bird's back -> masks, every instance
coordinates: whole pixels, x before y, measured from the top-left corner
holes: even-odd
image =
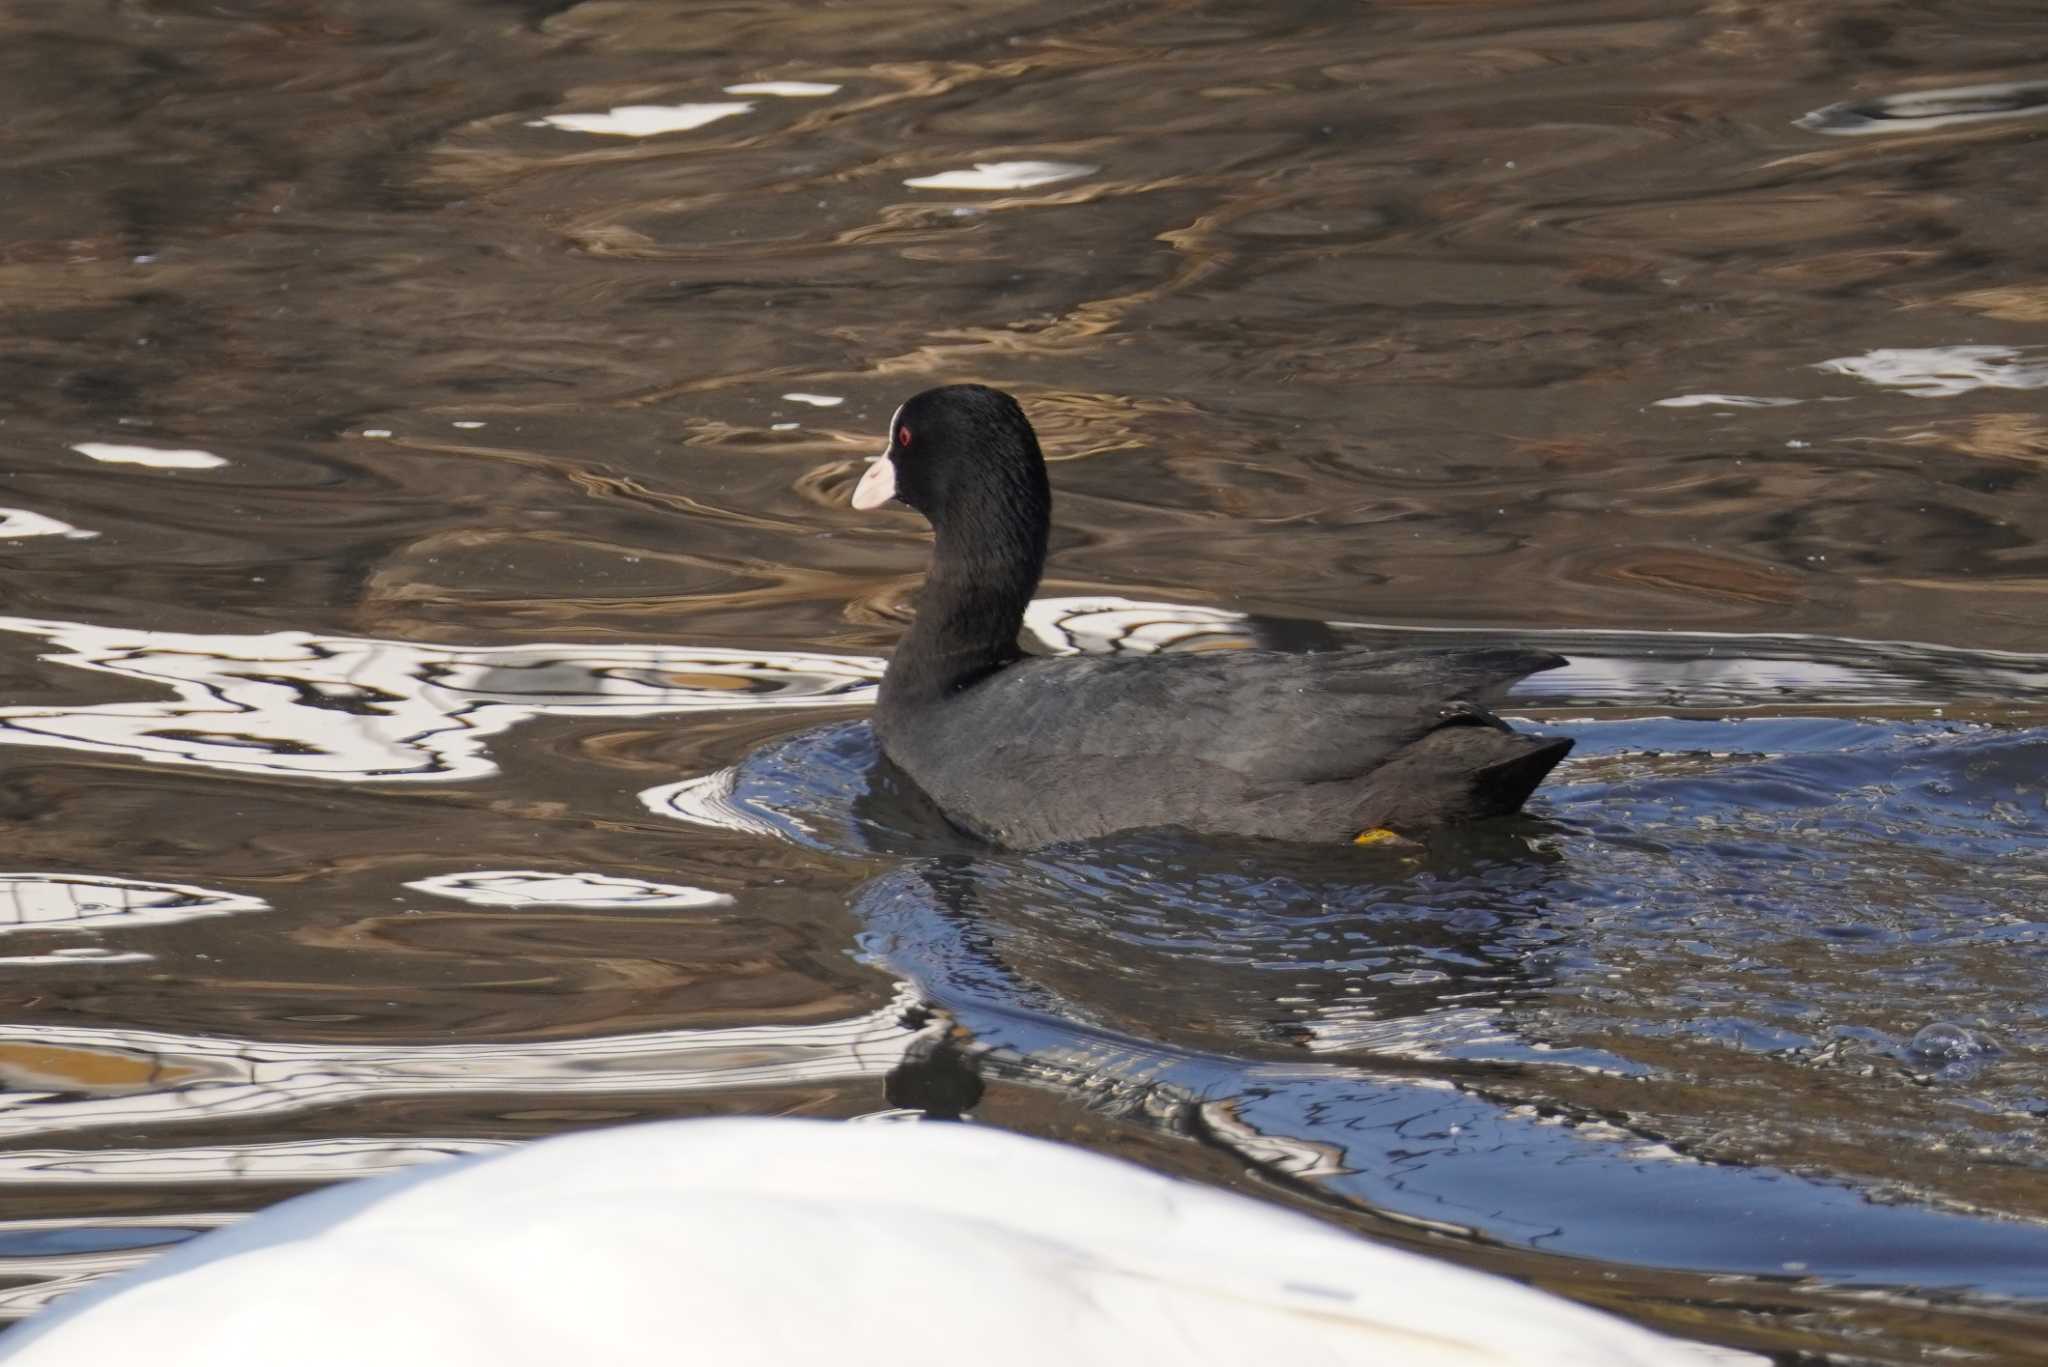
[[[1134,658],[1028,659],[992,674],[949,698],[894,708],[886,692],[875,722],[889,756],[962,825],[1002,844],[1026,846],[1149,826],[1179,826],[1210,833],[1331,842],[1383,824],[1417,829],[1513,812],[1571,744],[1516,734],[1478,702],[1521,676],[1565,663],[1553,654],[1509,648],[1449,651],[1210,652]]]

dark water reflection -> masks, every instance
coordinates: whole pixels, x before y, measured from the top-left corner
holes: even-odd
[[[0,624],[0,1263],[17,1307],[306,1183],[631,1115],[949,1107],[1241,1184],[1711,1338],[1896,1360],[2032,1361],[2048,1295],[2039,988],[2048,900],[2047,316],[2039,177],[2048,21],[2037,4],[1581,3],[674,6],[647,0],[125,0],[86,6],[31,0],[0,12],[1,555],[10,592]],[[1018,391],[1044,433],[1061,502],[1039,643],[1092,650],[1534,638],[1575,658],[1517,700],[1580,746],[1526,822],[1412,862],[1135,838],[1103,847],[1000,856],[965,845],[874,768],[857,712],[906,614],[922,543],[909,518],[862,518],[844,499],[889,410],[913,388],[969,377]]]

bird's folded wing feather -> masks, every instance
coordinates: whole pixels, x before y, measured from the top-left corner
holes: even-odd
[[[1228,769],[1255,783],[1314,783],[1358,775],[1422,736],[1445,725],[1501,724],[1474,701],[1523,676],[1565,663],[1556,655],[1511,648],[1449,651],[1341,651],[1304,655],[1246,651],[1177,654],[1136,659],[1055,659],[1026,661],[973,686],[962,698],[967,723],[986,717],[991,730],[1032,754],[1134,760],[1169,754]]]

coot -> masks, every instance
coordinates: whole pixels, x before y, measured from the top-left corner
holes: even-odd
[[[1018,645],[1019,627],[1046,560],[1051,503],[1044,459],[1034,431],[1014,397],[983,385],[961,384],[926,390],[902,404],[891,421],[889,445],[860,480],[851,502],[863,510],[898,500],[926,516],[937,538],[915,620],[888,664],[872,722],[885,753],[961,827],[996,844],[1021,848],[1151,826],[1306,842],[1373,841],[1513,813],[1572,746],[1572,740],[1519,734],[1476,701],[1521,677],[1566,663],[1556,654],[1523,649],[1238,651],[1118,658],[1026,657]]]

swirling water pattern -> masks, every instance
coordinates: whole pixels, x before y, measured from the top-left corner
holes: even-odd
[[[618,1118],[707,1112],[954,1113],[1137,1154],[1709,1338],[1795,1352],[2028,1363],[2048,1327],[2039,974],[2048,884],[2048,508],[2038,170],[2048,18],[2035,3],[1286,3],[672,5],[653,0],[28,0],[0,11],[5,618],[0,618],[0,1262],[14,1310],[302,1185]],[[1574,656],[1511,704],[1581,743],[1527,822],[1409,863],[1140,839],[1024,857],[971,848],[877,768],[858,715],[909,607],[923,541],[912,518],[856,516],[844,500],[893,405],[920,385],[966,377],[1020,393],[1053,457],[1060,520],[1032,647],[1101,651],[1532,639]]]

